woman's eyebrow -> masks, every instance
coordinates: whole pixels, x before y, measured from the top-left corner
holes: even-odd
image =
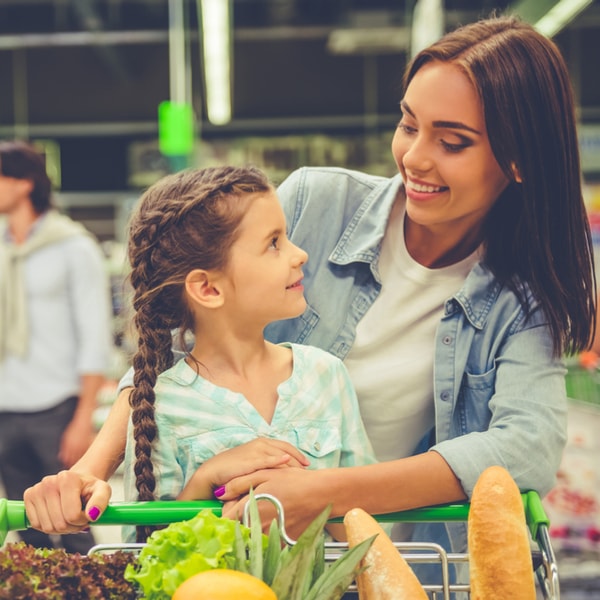
[[[435,120],[437,121],[433,121],[433,127],[440,128],[461,129],[478,135],[482,135],[480,131],[469,126],[461,122],[440,120]],[[414,113],[409,106],[404,100],[400,102],[401,109],[414,118],[416,118]]]

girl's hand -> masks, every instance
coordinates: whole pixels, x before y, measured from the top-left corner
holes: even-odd
[[[258,438],[247,443],[228,450],[216,455],[201,465],[176,499],[184,500],[210,499],[214,497],[213,492],[218,497],[219,488],[233,478],[248,474],[261,469],[276,469],[282,467],[292,467],[303,468],[309,465],[308,459],[296,448],[287,442],[268,438]]]
[[[44,477],[40,482],[24,491],[24,501],[27,518],[31,526],[49,534],[59,534],[74,533],[88,527],[89,523],[97,520],[108,504],[112,491],[110,485],[106,482],[93,476],[80,474],[76,472],[66,470],[54,475]]]

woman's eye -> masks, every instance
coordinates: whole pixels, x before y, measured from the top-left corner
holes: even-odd
[[[471,145],[471,144],[467,142],[455,143],[450,143],[443,140],[439,140],[441,144],[445,150],[451,153],[458,153]]]
[[[404,122],[400,121],[397,126],[398,128],[406,134],[410,135],[416,133],[417,129],[408,125]]]

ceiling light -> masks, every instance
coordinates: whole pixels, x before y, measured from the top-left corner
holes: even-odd
[[[209,121],[215,125],[225,125],[231,120],[231,86],[230,82],[231,40],[230,0],[199,0],[201,11],[204,75],[205,75],[207,113]]]
[[[533,26],[541,33],[549,37],[553,36],[561,30],[592,2],[592,0],[561,0],[556,4],[542,17]]]
[[[444,4],[443,0],[417,0],[413,10],[411,40],[411,56],[415,56],[420,51],[441,38],[445,30],[445,19]]]
[[[522,0],[509,8],[509,12],[516,13],[524,20],[532,24],[541,33],[548,37],[552,37],[562,29],[590,4],[594,0]]]

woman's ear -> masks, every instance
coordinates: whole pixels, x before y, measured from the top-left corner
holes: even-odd
[[[522,183],[522,178],[519,170],[514,160],[511,164],[511,169],[513,176],[514,181],[519,184]]]
[[[223,305],[224,300],[224,296],[218,273],[213,271],[208,271],[200,269],[195,269],[188,273],[185,280],[185,289],[191,300],[201,306],[208,308],[217,308]]]

